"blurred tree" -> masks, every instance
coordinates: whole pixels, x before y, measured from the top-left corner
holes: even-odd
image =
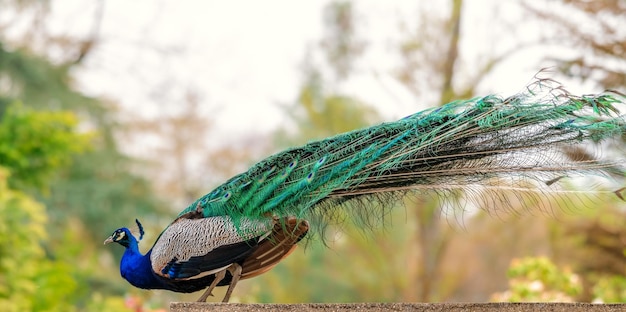
[[[112,116],[111,104],[85,95],[75,90],[70,73],[73,67],[78,65],[77,59],[88,57],[89,48],[82,48],[86,42],[94,42],[98,33],[91,33],[85,38],[49,34],[45,27],[26,28],[17,39],[9,39],[6,34],[21,19],[32,20],[35,26],[44,23],[49,10],[49,1],[9,1],[4,3],[13,23],[1,24],[0,43],[0,74],[2,81],[0,92],[0,114],[6,109],[7,104],[18,100],[24,103],[25,107],[36,109],[69,110],[81,116],[81,127],[95,134],[93,138],[94,147],[87,152],[77,156],[73,165],[57,175],[49,191],[45,195],[39,192],[31,193],[50,207],[50,227],[61,227],[67,218],[76,217],[87,224],[87,233],[92,241],[100,241],[103,235],[124,224],[129,224],[138,216],[154,213],[160,208],[159,200],[154,196],[146,180],[133,173],[132,168],[141,164],[119,153],[115,136],[122,128]],[[52,62],[47,54],[53,50],[52,46],[63,46],[67,54],[56,55],[56,63]],[[75,50],[80,50],[80,56],[74,55]],[[44,56],[37,55],[34,51],[40,51]],[[95,25],[101,21],[94,19]]]
[[[358,20],[354,17],[355,13],[352,2],[346,1],[332,2],[324,8],[324,13],[326,30],[325,37],[321,42],[321,47],[326,57],[327,62],[331,66],[336,83],[337,82],[347,79],[352,72],[356,60],[363,52],[366,45],[364,41],[360,39],[357,33],[358,28],[356,24]]]
[[[123,303],[119,297],[95,301],[104,288],[107,294],[123,294],[128,289],[115,286],[125,284],[117,275],[117,266],[112,263],[103,267],[110,257],[110,250],[120,257],[121,249],[95,249],[111,231],[121,226],[132,223],[136,217],[154,216],[159,210],[164,211],[147,180],[134,173],[142,164],[124,155],[119,151],[116,139],[122,127],[114,117],[114,104],[82,94],[76,88],[71,73],[89,54],[97,38],[102,6],[96,5],[94,26],[89,33],[75,36],[53,34],[46,25],[51,3],[47,1],[0,1],[3,13],[0,19],[0,118],[5,122],[2,128],[2,166],[10,166],[13,174],[9,184],[47,206],[46,238],[38,248],[45,250],[43,257],[59,263],[72,263],[72,267],[62,268],[72,273],[65,275],[80,286],[70,291],[72,296],[55,295],[53,288],[58,286],[41,281],[40,293],[51,292],[55,296],[78,308],[94,308]],[[73,137],[61,136],[69,127],[80,129],[83,135]],[[92,144],[87,151],[83,145],[87,136]],[[12,102],[23,102],[22,107],[11,107]],[[7,146],[17,148],[9,153],[5,150]],[[70,153],[82,149],[83,154]],[[162,213],[169,219],[169,213]]]
[[[552,241],[554,253],[553,258],[561,264],[571,266],[579,274],[583,287],[583,291],[576,299],[580,301],[626,302],[626,293],[620,293],[620,289],[624,290],[624,282],[626,275],[626,232],[623,227],[626,216],[626,211],[621,206],[622,202],[618,199],[610,198],[594,204],[594,209],[582,211],[571,217],[565,222],[553,222],[552,226],[554,237]]]
[[[27,194],[11,188],[8,182],[12,185],[40,189],[48,189],[52,173],[69,165],[72,155],[88,149],[88,136],[77,132],[77,119],[73,113],[60,111],[50,112],[32,110],[16,104],[6,109],[0,122],[0,290],[0,303],[5,311],[51,311],[55,310],[70,311],[78,310],[84,298],[99,293],[94,289],[88,290],[79,286],[90,278],[93,272],[80,261],[76,261],[77,256],[85,256],[83,246],[75,243],[81,236],[59,229],[52,229],[56,234],[63,237],[60,241],[51,243],[46,225],[48,217],[45,207]],[[111,310],[115,297],[108,301],[98,305],[105,310]],[[67,219],[66,228],[71,224]],[[87,254],[89,260],[94,256]]]
[[[421,11],[415,30],[409,30],[405,38],[401,43],[398,50],[402,61],[395,73],[398,80],[410,90],[417,97],[423,97],[433,90],[437,90],[440,105],[455,99],[472,97],[474,88],[480,80],[494,65],[492,60],[484,64],[482,69],[474,79],[466,79],[462,77],[463,81],[471,83],[459,92],[454,90],[455,82],[459,79],[456,74],[462,54],[459,50],[461,35],[463,4],[463,0],[451,0],[448,5],[449,15],[444,17],[431,14],[425,9]],[[430,79],[421,78],[426,76]]]
[[[55,171],[69,164],[68,154],[75,154],[84,150],[88,143],[89,134],[76,135],[70,131],[77,126],[78,120],[74,114],[67,112],[43,112],[37,113],[20,105],[12,105],[5,110],[0,123],[0,164],[13,170],[9,180],[11,187],[21,189],[41,189]],[[34,127],[29,125],[38,125]]]
[[[603,1],[562,0],[553,2],[547,7],[530,2],[522,2],[523,7],[534,17],[553,26],[555,30],[542,33],[541,44],[562,48],[567,53],[550,54],[546,57],[558,65],[558,70],[567,76],[596,84],[600,88],[617,90],[622,92],[626,86],[626,34],[623,30],[623,19],[626,12],[626,1],[619,0]],[[579,239],[574,249],[582,252],[567,252],[567,262],[579,271],[585,288],[578,300],[589,301],[597,297],[595,285],[609,285],[609,280],[616,281],[623,280],[626,275],[626,244],[624,239],[626,231],[623,225],[626,220],[626,210],[617,208],[617,204],[611,201],[612,205],[606,204],[582,218],[563,224],[565,236],[575,236]],[[615,147],[616,153],[623,154],[621,143]]]
[[[9,189],[7,185],[8,170],[1,168],[0,173],[0,247],[0,303],[5,311],[45,311],[56,310],[73,311],[73,293],[77,290],[78,284],[72,277],[72,266],[62,262],[48,259],[41,244],[47,237],[45,228],[46,216],[44,207],[23,193]]]
[[[45,227],[46,215],[44,207],[23,193],[9,188],[9,184],[20,187],[46,187],[52,173],[64,165],[68,165],[67,159],[74,153],[84,150],[87,146],[86,136],[75,133],[76,120],[73,114],[65,112],[36,112],[24,108],[20,105],[13,105],[6,109],[0,122],[0,206],[0,279],[2,279],[0,294],[0,302],[7,311],[40,311],[53,309],[69,311],[78,284],[72,278],[72,267],[62,261],[55,261],[47,258],[41,243],[48,238]]]
[[[603,88],[620,90],[626,86],[626,71],[624,55],[626,51],[626,34],[622,31],[624,26],[623,19],[626,12],[626,2],[622,0],[598,1],[570,0],[559,0],[546,5],[527,1],[521,2],[524,8],[542,21],[550,23],[555,28],[551,31],[544,32],[541,40],[542,44],[567,48],[567,53],[549,54],[548,58],[561,66],[557,69],[568,76],[596,83]]]
[[[424,11],[416,32],[408,36],[399,49],[403,63],[397,73],[397,78],[417,97],[423,98],[430,92],[438,93],[439,104],[444,104],[456,99],[472,97],[477,84],[493,65],[491,61],[484,65],[484,69],[461,91],[455,90],[455,80],[460,80],[456,75],[459,60],[462,56],[459,46],[461,36],[463,0],[451,0],[448,7],[449,16],[435,18]],[[407,209],[416,224],[416,231],[413,235],[413,248],[418,251],[413,260],[417,262],[411,272],[410,283],[414,290],[406,300],[424,302],[445,300],[458,286],[459,278],[442,275],[442,267],[452,235],[450,224],[442,220],[442,208],[437,200],[418,197],[408,201]],[[419,79],[419,77],[429,76],[427,80]]]
[[[336,134],[370,125],[379,119],[378,115],[373,108],[360,100],[326,90],[321,73],[309,66],[309,71],[305,72],[306,80],[301,90],[296,105],[285,107],[285,112],[291,117],[293,122],[299,129],[290,135],[284,132],[278,136],[282,140],[278,143],[285,146],[292,146],[296,144],[302,144],[309,140],[325,138]]]
[[[186,88],[181,96],[166,87],[154,91],[153,100],[170,109],[163,109],[157,116],[149,118],[136,116],[124,137],[132,141],[135,138],[159,137],[158,141],[145,158],[151,165],[141,172],[146,176],[151,177],[154,188],[160,192],[166,192],[171,203],[174,211],[183,210],[188,204],[206,193],[212,186],[216,186],[237,173],[245,171],[257,149],[266,147],[259,143],[264,141],[251,137],[249,144],[242,144],[238,139],[236,144],[219,146],[214,138],[220,135],[214,127],[215,108],[208,106],[202,96],[202,92],[192,87]],[[169,103],[178,103],[174,108],[166,106]],[[154,167],[167,168],[166,170],[154,170]],[[163,85],[174,83],[168,79]]]

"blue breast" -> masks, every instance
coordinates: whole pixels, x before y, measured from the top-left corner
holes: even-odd
[[[149,252],[145,255],[141,255],[139,251],[132,248],[127,248],[122,258],[120,266],[120,272],[123,278],[136,287],[144,289],[167,289],[167,286],[156,277],[152,270],[150,259],[151,252]]]

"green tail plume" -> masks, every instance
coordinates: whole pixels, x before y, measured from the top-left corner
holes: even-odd
[[[526,92],[505,98],[493,95],[469,100],[452,102],[441,107],[420,112],[400,120],[342,134],[278,153],[258,163],[245,172],[236,176],[190,205],[182,214],[201,210],[204,217],[229,216],[237,223],[242,218],[261,218],[271,216],[291,216],[307,218],[314,214],[324,214],[334,207],[363,198],[385,198],[386,194],[395,194],[414,189],[439,191],[471,189],[472,185],[506,189],[514,189],[522,185],[519,181],[534,181],[540,193],[543,187],[552,188],[562,177],[582,174],[623,175],[624,171],[620,163],[599,160],[585,148],[590,144],[625,135],[626,123],[614,105],[624,103],[620,94],[604,94],[574,97],[552,81],[540,80],[528,86]]]

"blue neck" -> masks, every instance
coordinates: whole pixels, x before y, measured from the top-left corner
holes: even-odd
[[[144,289],[162,289],[166,287],[163,283],[159,281],[153,273],[150,259],[151,249],[146,255],[142,255],[139,251],[137,241],[132,239],[125,251],[121,260],[120,267],[120,272],[123,278],[125,278],[128,282],[136,287]]]

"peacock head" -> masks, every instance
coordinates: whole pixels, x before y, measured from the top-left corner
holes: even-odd
[[[139,233],[140,235],[138,240],[134,237],[131,231],[127,228],[120,228],[114,231],[111,236],[108,237],[103,243],[106,244],[115,242],[125,247],[129,247],[130,243],[133,241],[137,242],[143,238],[144,232],[143,227],[140,222],[136,219],[136,223],[138,227]]]

